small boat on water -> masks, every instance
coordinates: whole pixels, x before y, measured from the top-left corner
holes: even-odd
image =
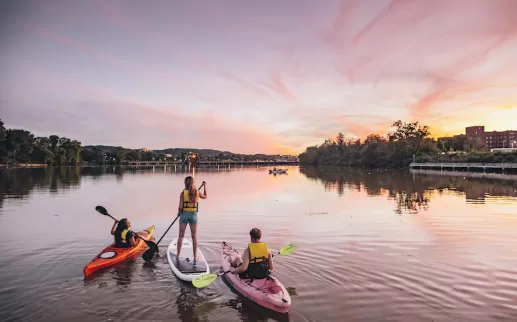
[[[274,174],[287,173],[287,169],[275,169],[273,170],[269,170],[270,175],[271,174]]]

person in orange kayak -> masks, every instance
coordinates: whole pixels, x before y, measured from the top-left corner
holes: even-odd
[[[261,241],[262,234],[260,229],[254,228],[249,232],[251,241],[248,246],[244,251],[242,257],[238,254],[236,254],[229,259],[231,265],[230,272],[238,274],[243,278],[260,279],[266,278],[270,276],[270,271],[274,270],[273,257],[271,252],[268,248],[266,243]]]
[[[114,235],[115,241],[115,247],[120,248],[128,248],[135,247],[138,242],[138,235],[134,233],[130,230],[131,224],[126,218],[119,220],[115,220],[114,224],[111,230],[111,234]]]
[[[177,244],[177,252],[176,256],[180,257],[181,250],[184,236],[187,225],[190,225],[191,234],[193,245],[194,262],[198,261],[197,248],[198,244],[197,229],[198,220],[197,216],[198,210],[198,204],[199,198],[203,199],[207,199],[206,184],[205,180],[202,182],[203,192],[201,193],[195,186],[195,182],[193,176],[189,176],[184,179],[185,188],[180,194],[179,206],[178,211],[178,216],[180,216],[179,233]]]

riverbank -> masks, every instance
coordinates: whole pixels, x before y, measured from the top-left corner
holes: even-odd
[[[0,166],[0,168],[23,168],[42,167],[46,167],[49,165],[45,164],[31,164],[33,163],[27,164],[11,164],[1,163]]]
[[[354,159],[325,159],[323,155],[322,158],[313,158],[311,162],[304,158],[300,158],[302,166],[345,166],[372,169],[378,168],[381,169],[411,168],[415,164],[424,164],[428,166],[440,168],[440,165],[448,164],[447,168],[459,168],[463,167],[466,169],[486,168],[507,169],[512,169],[511,164],[517,164],[517,152],[474,152],[472,153],[466,153],[458,154],[454,153],[425,155],[417,157],[413,160],[405,158],[403,160],[391,161],[392,156],[379,153],[373,157],[369,156],[375,161],[367,162],[360,156]],[[508,164],[511,166],[504,166]]]

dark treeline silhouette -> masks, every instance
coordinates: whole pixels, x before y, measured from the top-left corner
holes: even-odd
[[[0,162],[13,164],[24,163],[32,163],[54,165],[62,166],[67,165],[79,165],[81,162],[81,143],[77,141],[55,135],[48,137],[36,137],[28,131],[19,129],[6,129],[3,122],[0,119]]]
[[[300,164],[315,165],[330,165],[351,166],[383,168],[401,168],[407,166],[413,160],[413,156],[426,155],[434,155],[439,152],[435,140],[429,138],[430,134],[429,130],[427,126],[420,126],[418,122],[412,123],[405,123],[398,121],[393,124],[396,129],[394,133],[387,134],[386,136],[375,134],[368,135],[364,141],[347,139],[342,133],[339,133],[335,140],[327,139],[322,145],[309,147],[300,156]]]
[[[220,160],[241,160],[245,161],[260,160],[272,160],[292,157],[293,156],[279,155],[256,154],[248,155],[210,149],[169,148],[164,150],[129,149],[118,146],[81,146],[81,142],[54,135],[47,137],[36,137],[29,131],[18,129],[6,129],[0,118],[0,164],[42,164],[58,166],[97,165],[118,165],[126,161],[184,160],[189,152],[197,153],[200,161],[207,160],[211,161]]]
[[[301,164],[317,166],[321,165],[344,166],[371,168],[405,168],[413,161],[420,162],[457,162],[506,163],[517,162],[517,152],[511,153],[502,153],[476,150],[468,140],[459,142],[430,139],[431,134],[427,126],[421,126],[418,122],[408,123],[397,121],[392,126],[396,130],[383,136],[376,134],[371,134],[363,141],[359,139],[354,140],[345,138],[340,132],[335,139],[326,139],[322,145],[309,147],[299,156]],[[469,151],[468,153],[449,153],[455,149]]]
[[[395,201],[397,213],[409,212],[416,213],[421,209],[427,209],[433,195],[442,193],[446,190],[465,195],[467,200],[483,200],[486,195],[500,197],[517,197],[517,181],[483,178],[454,177],[413,174],[403,170],[390,170],[372,171],[356,168],[326,167],[302,167],[299,171],[310,179],[322,182],[326,190],[335,191],[340,195],[344,195],[347,190],[362,191],[371,196],[386,194],[389,199]]]

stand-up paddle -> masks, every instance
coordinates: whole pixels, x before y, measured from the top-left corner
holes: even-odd
[[[142,254],[142,258],[146,261],[149,261],[155,256],[153,255],[159,251],[158,246],[158,245],[170,229],[180,216],[179,213],[178,215],[165,232],[156,244],[155,244],[147,250]],[[197,189],[199,190],[203,187],[204,183]]]
[[[208,274],[207,274],[197,277],[192,280],[192,284],[197,288],[201,288],[205,287],[209,285],[213,282],[220,276],[230,272],[231,271],[226,271],[224,272]],[[292,243],[281,248],[281,250],[277,253],[271,255],[274,256],[279,254],[282,255],[288,255],[292,253],[296,249],[296,245]]]
[[[97,212],[98,212],[113,219],[113,220],[117,221],[118,220],[111,216],[105,208],[101,206],[96,206],[95,208]],[[153,242],[145,239],[140,236],[134,232],[133,233],[146,243],[149,248],[153,247],[153,245],[155,246],[157,245]]]

